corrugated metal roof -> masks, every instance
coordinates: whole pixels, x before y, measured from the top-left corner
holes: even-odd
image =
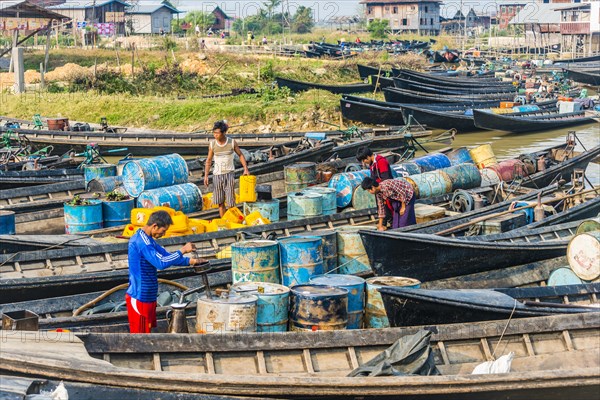
[[[91,8],[95,5],[93,0],[68,0],[64,3],[59,5],[47,7],[49,9],[80,9]],[[129,3],[121,0],[105,0],[107,1],[97,0],[95,6],[99,7],[103,6],[112,2],[116,2],[124,5],[129,7]]]
[[[143,2],[131,7],[127,11],[128,14],[151,14],[163,7],[164,7],[172,11],[172,13],[178,13],[182,12],[175,8],[163,3],[147,3]]]
[[[531,3],[533,4],[528,4],[508,23],[511,25],[536,24],[560,24],[561,12],[556,10],[557,6],[556,4],[548,3]]]

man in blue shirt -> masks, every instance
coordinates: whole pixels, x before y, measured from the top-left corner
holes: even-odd
[[[130,239],[128,249],[129,277],[129,286],[126,296],[130,333],[150,333],[152,327],[156,327],[156,302],[158,294],[158,285],[157,270],[162,270],[172,266],[182,266],[203,264],[207,260],[183,257],[182,255],[196,250],[194,244],[190,243],[186,244],[179,250],[171,254],[154,240],[161,238],[173,222],[169,214],[165,211],[157,211],[150,216],[146,225],[137,231]]]

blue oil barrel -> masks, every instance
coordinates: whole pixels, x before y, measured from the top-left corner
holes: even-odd
[[[365,328],[385,328],[390,327],[389,323],[381,295],[378,289],[385,286],[401,287],[406,288],[420,288],[420,281],[410,278],[387,276],[389,277],[374,277],[366,280],[366,294],[365,317]]]
[[[417,158],[411,161],[420,166],[422,172],[434,171],[438,169],[450,167],[451,163],[448,157],[444,154],[436,153]]]
[[[530,104],[526,104],[528,105],[524,105],[516,106],[512,107],[513,112],[518,112],[516,113],[523,112],[530,112],[539,111],[540,109],[538,105]]]
[[[369,192],[365,190],[359,185],[354,190],[352,198],[352,207],[356,210],[367,209],[376,207],[376,199],[375,195],[374,195]]]
[[[287,194],[287,220],[294,220],[315,217],[323,214],[323,198],[320,194],[309,192],[293,192]]]
[[[15,234],[16,230],[15,213],[14,211],[4,210],[0,210],[0,234],[6,234],[10,235]]]
[[[454,191],[458,189],[468,189],[480,187],[482,179],[479,169],[473,163],[465,163],[442,169],[441,171],[447,174],[451,180],[452,186],[451,190]]]
[[[105,193],[110,192],[114,190],[118,187],[122,187],[122,176],[111,176],[107,177],[95,178],[86,183],[86,190],[89,192],[96,192]]]
[[[103,224],[105,228],[109,227],[127,225],[130,221],[131,212],[134,207],[134,203],[135,199],[132,198],[120,201],[102,201]]]
[[[342,330],[346,329],[348,320],[348,290],[343,288],[320,285],[297,285],[291,288],[290,305],[290,327],[292,331]]]
[[[350,226],[346,226],[335,229],[337,230],[338,268],[336,272],[340,274],[355,274],[367,272],[372,272],[372,270],[361,238],[358,232],[361,230],[376,229],[376,227],[370,226],[364,226],[358,227]]]
[[[280,263],[279,246],[276,241],[266,240],[250,240],[235,243],[231,245],[232,283],[245,282],[256,282],[281,283],[279,263]]]
[[[284,180],[286,193],[298,191],[309,186],[316,184],[317,180],[317,174],[316,163],[312,162],[302,162],[284,166]]]
[[[70,234],[103,228],[103,215],[102,202],[99,200],[89,200],[90,204],[73,206],[65,203],[64,206],[65,233]]]
[[[534,214],[534,210],[532,207],[525,209],[513,212],[516,214],[522,213],[524,214],[526,219],[526,223],[529,224],[533,223],[535,218]],[[518,208],[526,206],[530,205],[528,204],[530,203],[522,201],[520,202],[514,202],[513,204],[513,208]]]
[[[444,154],[446,154],[452,165],[453,166],[465,163],[475,164],[470,154],[468,149],[465,147],[461,147]]]
[[[334,175],[329,181],[328,186],[336,190],[336,195],[337,207],[342,208],[346,207],[351,204],[353,192],[356,187],[360,185],[362,181],[365,177],[370,176],[370,170],[363,170],[361,171],[342,173]]]
[[[426,172],[418,175],[414,175],[405,178],[413,187],[416,196],[421,199],[439,196],[452,192],[452,182],[448,174],[442,171],[432,171],[430,172]]]
[[[136,160],[132,160],[126,163],[123,168],[123,184],[128,194],[134,197],[138,197],[142,192],[158,188],[182,184],[187,182],[189,173],[187,164],[183,158],[177,153],[168,155]]]
[[[322,197],[322,215],[331,215],[337,213],[337,198],[335,189],[325,187],[313,186],[315,187],[310,187],[304,190],[303,192],[320,194]]]
[[[322,244],[323,248],[323,269],[325,273],[336,270],[337,266],[337,233],[333,230],[318,230],[316,231],[310,231],[305,234],[307,235],[295,235],[298,236],[306,236],[319,237],[323,240]]]
[[[359,276],[349,275],[332,274],[328,275],[322,275],[311,278],[310,283],[317,285],[323,285],[337,287],[341,287],[348,290],[348,318],[347,329],[361,329],[363,326],[364,304],[365,296],[365,280]]]
[[[272,283],[258,282],[242,282],[232,285],[233,292],[237,294],[248,294],[258,297],[256,318],[257,326],[257,332],[283,332],[287,331],[288,324],[289,306],[290,289],[282,285]]]
[[[117,166],[112,164],[90,164],[84,166],[84,176],[86,187],[89,182],[93,179],[116,176],[117,174]]]
[[[290,287],[295,285],[307,283],[309,282],[310,277],[323,274],[323,251],[322,238],[318,237],[304,237],[293,236],[279,240],[280,252],[280,261],[282,280],[283,285]]]
[[[259,211],[263,217],[268,219],[272,223],[280,221],[280,199],[272,199],[270,200],[260,200],[256,202],[250,203],[244,203],[244,214],[247,215],[255,211]]]
[[[397,177],[401,177],[419,174],[422,172],[421,167],[417,163],[411,162],[403,162],[405,163],[391,165],[391,167],[395,172]]]
[[[184,213],[191,213],[202,209],[202,196],[200,190],[195,184],[188,183],[153,189],[142,192],[138,197],[137,202],[138,207],[149,208],[153,208],[159,206],[164,206],[172,208],[177,211],[181,211]]]

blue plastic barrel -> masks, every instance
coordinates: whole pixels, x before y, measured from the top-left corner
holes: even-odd
[[[406,180],[412,185],[416,196],[421,199],[439,196],[452,192],[452,182],[448,174],[442,171],[432,171],[430,172],[426,172],[418,175],[414,175],[404,178]]]
[[[304,237],[293,236],[279,240],[280,252],[280,262],[282,278],[282,283],[288,287],[309,282],[310,277],[323,274],[323,261],[322,238],[318,237]]]
[[[480,187],[482,178],[479,169],[473,164],[465,163],[440,170],[448,175],[452,184],[451,190],[454,191],[458,189],[468,189]]]
[[[340,274],[355,274],[368,272],[372,271],[365,248],[359,233],[360,230],[376,229],[376,227],[370,226],[362,226],[358,227],[350,226],[345,226],[336,229],[337,231],[338,269],[335,271]]]
[[[287,194],[287,220],[294,220],[308,218],[323,215],[323,197],[319,194],[311,192],[293,192]]]
[[[272,283],[258,282],[240,282],[231,286],[234,293],[244,295],[249,294],[258,297],[256,318],[257,326],[257,332],[287,332],[288,321],[290,289],[282,285]]]
[[[105,193],[110,192],[114,190],[118,187],[122,186],[122,176],[111,176],[107,177],[96,178],[91,180],[86,184],[86,188],[88,192],[98,192]]]
[[[311,284],[322,285],[345,288],[348,292],[348,318],[347,329],[361,329],[363,326],[364,304],[365,298],[365,280],[360,277],[352,275],[328,274],[330,275],[322,275],[311,278],[310,282]]]
[[[322,244],[323,248],[323,269],[325,273],[336,270],[338,253],[337,250],[337,233],[333,230],[319,230],[313,231],[306,232],[306,235],[294,235],[297,236],[306,236],[319,237],[323,240]]]
[[[128,161],[123,168],[123,184],[128,194],[134,197],[138,197],[142,192],[158,188],[182,184],[187,182],[189,173],[187,164],[183,158],[178,154],[169,154],[171,155]]]
[[[451,163],[448,157],[445,154],[437,153],[435,154],[431,154],[421,157],[417,158],[411,161],[420,166],[422,172],[434,171],[438,169],[450,167]]]
[[[87,200],[91,203],[88,205],[76,205],[76,206],[65,204],[64,205],[65,234],[70,234],[103,228],[103,214],[102,201],[98,200]]]
[[[109,227],[127,225],[131,219],[131,212],[134,207],[134,203],[135,199],[132,198],[120,201],[102,201],[103,224],[105,228]]]
[[[137,203],[138,207],[149,208],[153,208],[159,206],[166,206],[172,208],[177,211],[181,211],[184,213],[189,213],[202,210],[202,196],[200,190],[195,184],[189,183],[186,183],[177,185],[149,190],[143,192],[138,196]]]
[[[446,154],[452,165],[453,166],[465,163],[475,164],[470,154],[469,150],[465,147],[461,147],[444,154]]]
[[[395,172],[397,177],[401,177],[413,175],[422,173],[421,168],[417,163],[411,162],[403,162],[405,163],[391,165],[392,170]]]
[[[337,213],[337,198],[335,189],[324,187],[314,186],[314,187],[305,188],[304,192],[310,193],[314,193],[318,194],[322,196],[322,215],[331,215]]]
[[[360,171],[336,174],[329,180],[328,186],[336,190],[336,195],[337,207],[342,208],[346,207],[351,204],[353,192],[356,187],[361,184],[362,180],[366,177],[371,175],[369,169]]]
[[[346,329],[348,320],[348,290],[343,288],[320,285],[298,285],[291,288],[290,305],[290,327],[292,331],[342,330]]]
[[[366,280],[366,294],[365,317],[365,328],[386,328],[390,327],[389,321],[385,309],[381,295],[378,289],[385,286],[401,287],[406,288],[420,288],[420,281],[410,278],[387,276],[381,277],[374,277]]]
[[[235,243],[231,245],[232,283],[245,282],[258,282],[281,283],[279,263],[280,263],[279,246],[276,241],[266,240],[250,240]]]
[[[259,211],[262,217],[266,218],[272,223],[280,221],[280,199],[272,199],[270,200],[261,200],[256,202],[250,203],[248,202],[244,203],[244,213],[247,215],[255,211]]]
[[[15,234],[16,230],[15,215],[15,211],[4,210],[0,210],[0,234],[6,234],[10,235]]]
[[[90,164],[84,166],[84,176],[86,187],[89,182],[93,179],[116,176],[117,174],[117,166],[112,164]]]
[[[539,111],[540,109],[538,105],[530,104],[526,104],[528,105],[524,105],[516,106],[512,107],[513,112],[518,112],[516,113],[523,112],[530,112]]]

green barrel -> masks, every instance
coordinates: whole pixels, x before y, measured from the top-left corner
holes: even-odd
[[[293,164],[284,167],[284,177],[286,193],[297,191],[316,184],[317,180],[317,174],[316,163],[312,162],[301,162]]]
[[[482,179],[479,169],[472,163],[465,163],[442,169],[441,171],[447,174],[451,180],[452,186],[451,190],[454,191],[460,189],[465,190],[480,187]]]
[[[279,246],[276,241],[266,240],[249,240],[231,244],[232,281],[233,283],[246,282],[266,282],[279,284],[281,282],[279,264],[280,266]]]
[[[254,211],[259,211],[262,217],[266,218],[272,223],[280,221],[280,199],[272,199],[270,200],[261,200],[251,203],[248,202],[244,203],[244,214],[248,215],[249,214]]]
[[[354,190],[352,197],[352,207],[356,210],[366,209],[373,208],[377,206],[376,201],[376,196],[365,190],[361,186],[357,186]]]
[[[415,279],[402,277],[385,276],[383,277],[374,277],[366,280],[366,291],[365,320],[365,328],[386,328],[391,327],[389,323],[381,295],[378,290],[380,287],[388,286],[410,288],[420,288],[420,281]]]
[[[452,192],[452,182],[448,174],[442,171],[430,171],[432,172],[427,172],[417,175],[412,175],[409,177],[404,178],[413,185],[417,198],[427,198],[439,196]]]
[[[304,192],[316,193],[322,196],[322,215],[331,215],[337,213],[337,201],[336,190],[328,187],[324,187],[314,186],[315,187],[310,187],[304,190]]]
[[[319,194],[311,192],[293,192],[287,194],[287,220],[294,220],[315,217],[323,214],[323,196]]]
[[[361,230],[376,229],[376,227],[370,226],[352,227],[354,226],[345,226],[337,229],[338,266],[337,273],[342,274],[354,274],[372,272],[372,270],[361,238],[358,232]]]

